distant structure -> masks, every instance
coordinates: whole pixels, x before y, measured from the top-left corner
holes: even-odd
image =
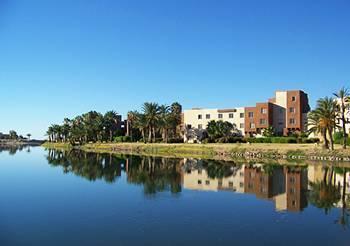
[[[184,127],[188,129],[205,129],[209,121],[213,120],[218,121],[218,120],[227,121],[235,125],[235,126],[242,136],[261,136],[266,128],[273,127],[276,135],[285,136],[295,133],[300,133],[307,130],[307,115],[310,110],[308,95],[304,92],[300,90],[291,90],[287,91],[275,91],[275,97],[270,99],[266,102],[261,102],[252,107],[241,107],[229,109],[209,109],[195,108],[188,110],[184,110]],[[191,139],[187,139],[185,135],[184,139],[186,143],[192,140]]]

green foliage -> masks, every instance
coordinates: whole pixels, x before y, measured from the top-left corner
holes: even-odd
[[[131,137],[129,136],[117,136],[114,138],[114,142],[118,143],[125,142],[131,142]]]
[[[236,129],[235,125],[234,125],[229,122],[225,121],[217,121],[211,120],[213,121],[208,122],[207,129],[209,139],[204,142],[206,143],[213,142],[222,143],[226,143],[241,142],[242,138],[236,133]]]
[[[273,137],[275,135],[275,131],[273,127],[271,126],[270,126],[263,131],[263,136],[266,137]]]
[[[251,143],[292,143],[315,143],[319,142],[319,139],[317,138],[309,138],[311,139],[305,138],[287,137],[264,137],[262,138],[246,138],[245,141]]]

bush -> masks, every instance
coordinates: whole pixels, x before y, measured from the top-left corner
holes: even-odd
[[[184,139],[182,138],[170,138],[169,140],[168,138],[168,143],[183,143],[184,141]]]
[[[131,142],[131,137],[127,136],[118,136],[114,138],[114,142],[120,143],[121,142]]]
[[[256,138],[250,138],[252,137],[244,139],[246,142],[255,143],[297,143],[298,141],[298,139],[294,137],[274,137]]]
[[[320,139],[318,138],[302,138],[302,143],[319,143],[320,141]]]

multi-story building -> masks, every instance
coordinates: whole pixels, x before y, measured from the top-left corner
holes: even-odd
[[[184,126],[188,128],[205,129],[209,121],[213,120],[217,121],[220,120],[230,122],[235,125],[242,135],[256,136],[262,134],[265,129],[272,127],[277,135],[288,135],[295,132],[301,132],[306,131],[307,119],[307,115],[310,110],[308,102],[308,95],[304,92],[300,90],[293,90],[289,91],[277,91],[274,98],[269,99],[267,102],[256,103],[255,107],[243,107],[228,109],[208,109],[196,108],[184,111]]]
[[[210,109],[194,108],[190,110],[184,110],[184,123],[187,128],[206,129],[208,123],[212,120],[218,121],[220,120],[229,122],[235,125],[237,129],[241,132],[242,136],[244,133],[244,108],[220,109]]]
[[[305,92],[298,90],[294,91],[277,91],[274,98],[269,99],[268,102],[261,103],[257,103],[255,107],[245,107],[245,134],[254,135],[261,134],[267,127],[273,127],[277,135],[289,135],[290,133],[306,131],[307,119],[307,115],[310,110],[310,107],[308,103],[308,96]]]

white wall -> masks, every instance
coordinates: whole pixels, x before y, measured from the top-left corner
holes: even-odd
[[[198,109],[184,110],[184,124],[187,125],[191,125],[192,128],[199,128],[199,124],[200,126],[201,124],[203,129],[206,129],[208,122],[212,120],[219,121],[217,120],[227,121],[231,123],[236,125],[237,129],[241,131],[242,135],[244,135],[244,108],[242,107],[240,108],[236,108],[236,112],[226,112],[222,113],[217,109]],[[233,113],[233,118],[229,118],[229,113]],[[202,115],[202,119],[198,119],[198,115]],[[206,116],[208,114],[210,115],[210,119],[207,119]],[[223,118],[219,118],[219,114],[222,114]],[[240,113],[243,113],[243,118],[240,117]]]

